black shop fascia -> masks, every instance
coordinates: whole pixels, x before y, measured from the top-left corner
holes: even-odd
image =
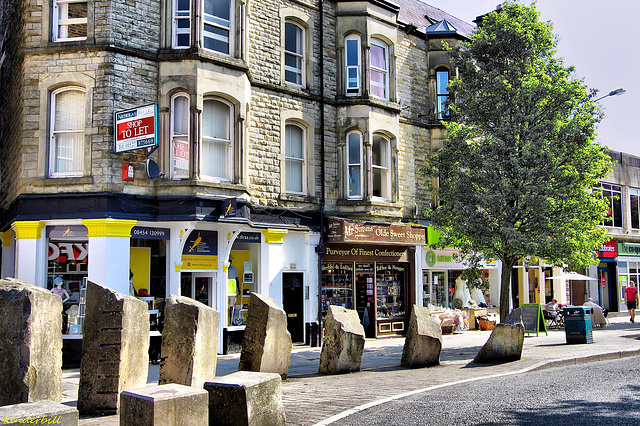
[[[329,219],[327,237],[323,255],[321,281],[321,300],[322,318],[325,318],[330,305],[336,305],[357,311],[367,337],[376,337],[405,334],[412,306],[415,302],[415,295],[412,290],[415,286],[415,250],[426,243],[425,229],[405,224],[381,224],[347,221],[343,219]]]

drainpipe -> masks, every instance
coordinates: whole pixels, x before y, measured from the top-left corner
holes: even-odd
[[[318,326],[318,346],[321,346],[322,336],[322,300],[321,296],[322,274],[322,257],[324,250],[324,231],[325,209],[325,118],[324,79],[324,19],[323,0],[320,0],[319,4],[320,12],[320,41],[319,45],[320,55],[320,121],[321,177],[320,217],[320,238],[316,251],[318,258]]]

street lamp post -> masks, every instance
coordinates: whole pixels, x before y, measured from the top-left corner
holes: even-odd
[[[603,96],[593,101],[593,102],[597,102],[607,97],[612,96],[619,96],[625,93],[627,91],[621,88],[617,88],[619,89],[614,90]]]

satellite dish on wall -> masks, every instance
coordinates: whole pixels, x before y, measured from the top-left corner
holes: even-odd
[[[158,177],[159,175],[159,167],[157,163],[151,159],[147,159],[146,162],[146,171],[149,178],[154,179]]]

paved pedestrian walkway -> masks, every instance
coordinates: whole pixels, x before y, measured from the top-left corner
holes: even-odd
[[[326,376],[317,374],[321,348],[295,347],[292,353],[288,379],[282,382],[283,400],[288,424],[299,425],[328,424],[333,420],[339,425],[341,416],[384,400],[391,400],[407,393],[468,380],[481,380],[485,377],[498,375],[523,373],[527,371],[567,364],[575,364],[629,356],[640,355],[640,323],[629,323],[628,316],[610,318],[611,324],[603,329],[593,329],[593,344],[567,344],[564,329],[526,335],[521,360],[502,364],[481,365],[471,362],[488,338],[491,331],[465,331],[443,336],[443,346],[440,366],[417,369],[407,369],[400,366],[404,338],[371,339],[366,341],[361,372],[341,375]],[[72,406],[76,404],[79,369],[63,370],[63,402]],[[239,354],[218,356],[217,376],[222,376],[237,371]],[[117,415],[104,417],[81,418],[80,425],[118,425]],[[158,366],[150,364],[149,385],[157,384]]]

